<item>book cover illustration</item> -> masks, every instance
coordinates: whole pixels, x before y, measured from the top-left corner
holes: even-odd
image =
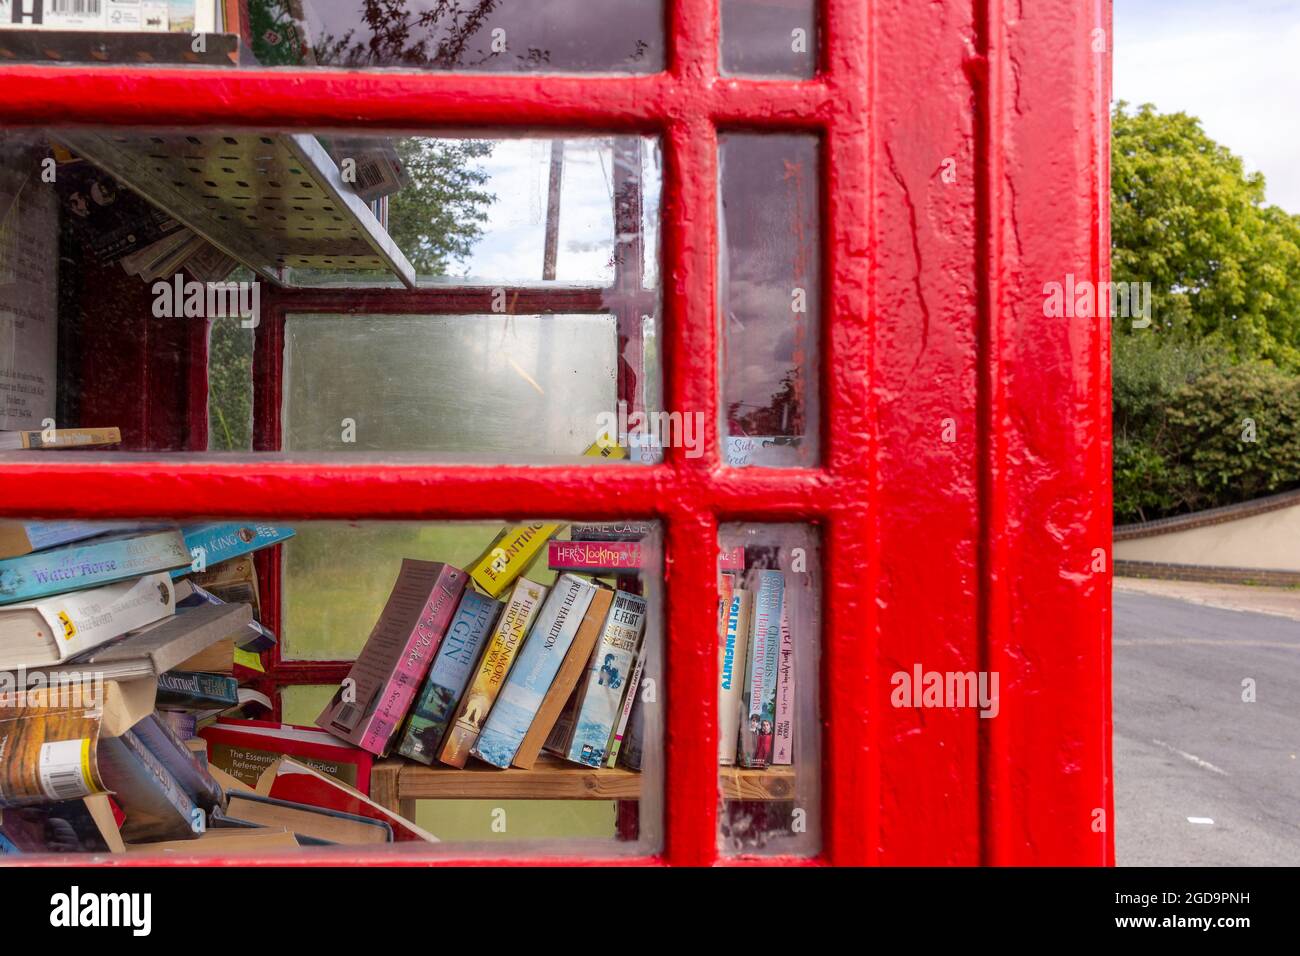
[[[466,591],[434,661],[419,698],[410,715],[399,750],[402,755],[428,765],[435,761],[438,747],[454,715],[456,705],[465,689],[482,650],[504,606],[501,602],[470,591]]]
[[[737,762],[743,767],[760,768],[769,766],[772,760],[776,697],[777,667],[781,640],[780,620],[784,594],[784,574],[778,570],[758,570],[756,574],[748,654],[746,682],[743,689],[743,714],[737,751]]]
[[[605,766],[612,769],[616,766],[628,732],[633,707],[637,699],[645,666],[645,656],[640,654],[637,658],[628,682],[628,687],[620,714],[608,746],[608,753],[605,759]]]
[[[396,582],[378,622],[344,682],[316,721],[318,726],[375,755],[385,754],[426,676],[468,579],[464,571],[444,563],[404,559]]]
[[[539,611],[550,588],[522,578],[514,585],[472,682],[457,708],[455,721],[445,734],[438,760],[456,767],[464,767],[471,750],[477,741],[485,720],[494,704],[523,640]]]
[[[602,766],[608,757],[627,696],[645,628],[646,599],[630,592],[618,592],[606,620],[605,628],[588,664],[585,680],[580,686],[573,737],[564,756],[569,760],[595,767]]]
[[[528,731],[545,695],[556,675],[598,587],[588,580],[565,574],[558,579],[519,652],[518,657],[472,751],[473,755],[497,767],[508,767]]]
[[[590,574],[635,573],[644,569],[646,562],[646,552],[640,541],[550,541],[548,547],[548,567],[553,570],[574,571]]]
[[[0,605],[32,600],[189,565],[190,558],[179,530],[168,530],[144,534],[95,538],[86,542],[0,561]]]

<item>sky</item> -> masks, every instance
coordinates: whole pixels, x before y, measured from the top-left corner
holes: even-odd
[[[1300,0],[1114,0],[1114,96],[1135,105],[1150,101],[1162,112],[1185,112],[1199,117],[1207,134],[1244,159],[1248,171],[1261,171],[1266,178],[1266,201],[1300,215]]]

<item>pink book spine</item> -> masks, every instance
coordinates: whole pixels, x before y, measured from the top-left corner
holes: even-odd
[[[364,750],[379,755],[386,753],[390,742],[405,718],[416,695],[420,690],[455,611],[467,580],[465,572],[450,566],[444,566],[416,624],[407,639],[404,650],[383,691],[380,700],[360,740],[359,746]]]
[[[549,545],[548,562],[550,569],[557,570],[597,571],[639,570],[642,565],[642,548],[640,542],[593,542],[551,541]]]
[[[788,602],[783,602],[780,623],[780,644],[774,732],[773,765],[791,765],[793,760],[794,698],[794,645],[788,617]]]
[[[744,571],[744,551],[743,547],[734,547],[727,549],[721,549],[719,553],[719,562],[720,570],[725,571]]]

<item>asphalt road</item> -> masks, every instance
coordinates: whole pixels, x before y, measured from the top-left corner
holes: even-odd
[[[1300,622],[1283,617],[1217,608],[1115,589],[1114,600],[1113,700],[1117,863],[1121,865],[1229,866],[1300,865]],[[1255,681],[1255,702],[1243,702],[1243,680]]]

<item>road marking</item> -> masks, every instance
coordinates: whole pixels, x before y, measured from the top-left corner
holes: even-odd
[[[1153,743],[1186,760],[1200,767],[1222,775],[1227,776],[1227,772],[1211,763],[1191,754],[1177,748],[1163,741],[1154,738],[1151,743]]]
[[[1192,824],[1207,825],[1213,825],[1214,823],[1213,818],[1203,817],[1187,817],[1187,821]]]

